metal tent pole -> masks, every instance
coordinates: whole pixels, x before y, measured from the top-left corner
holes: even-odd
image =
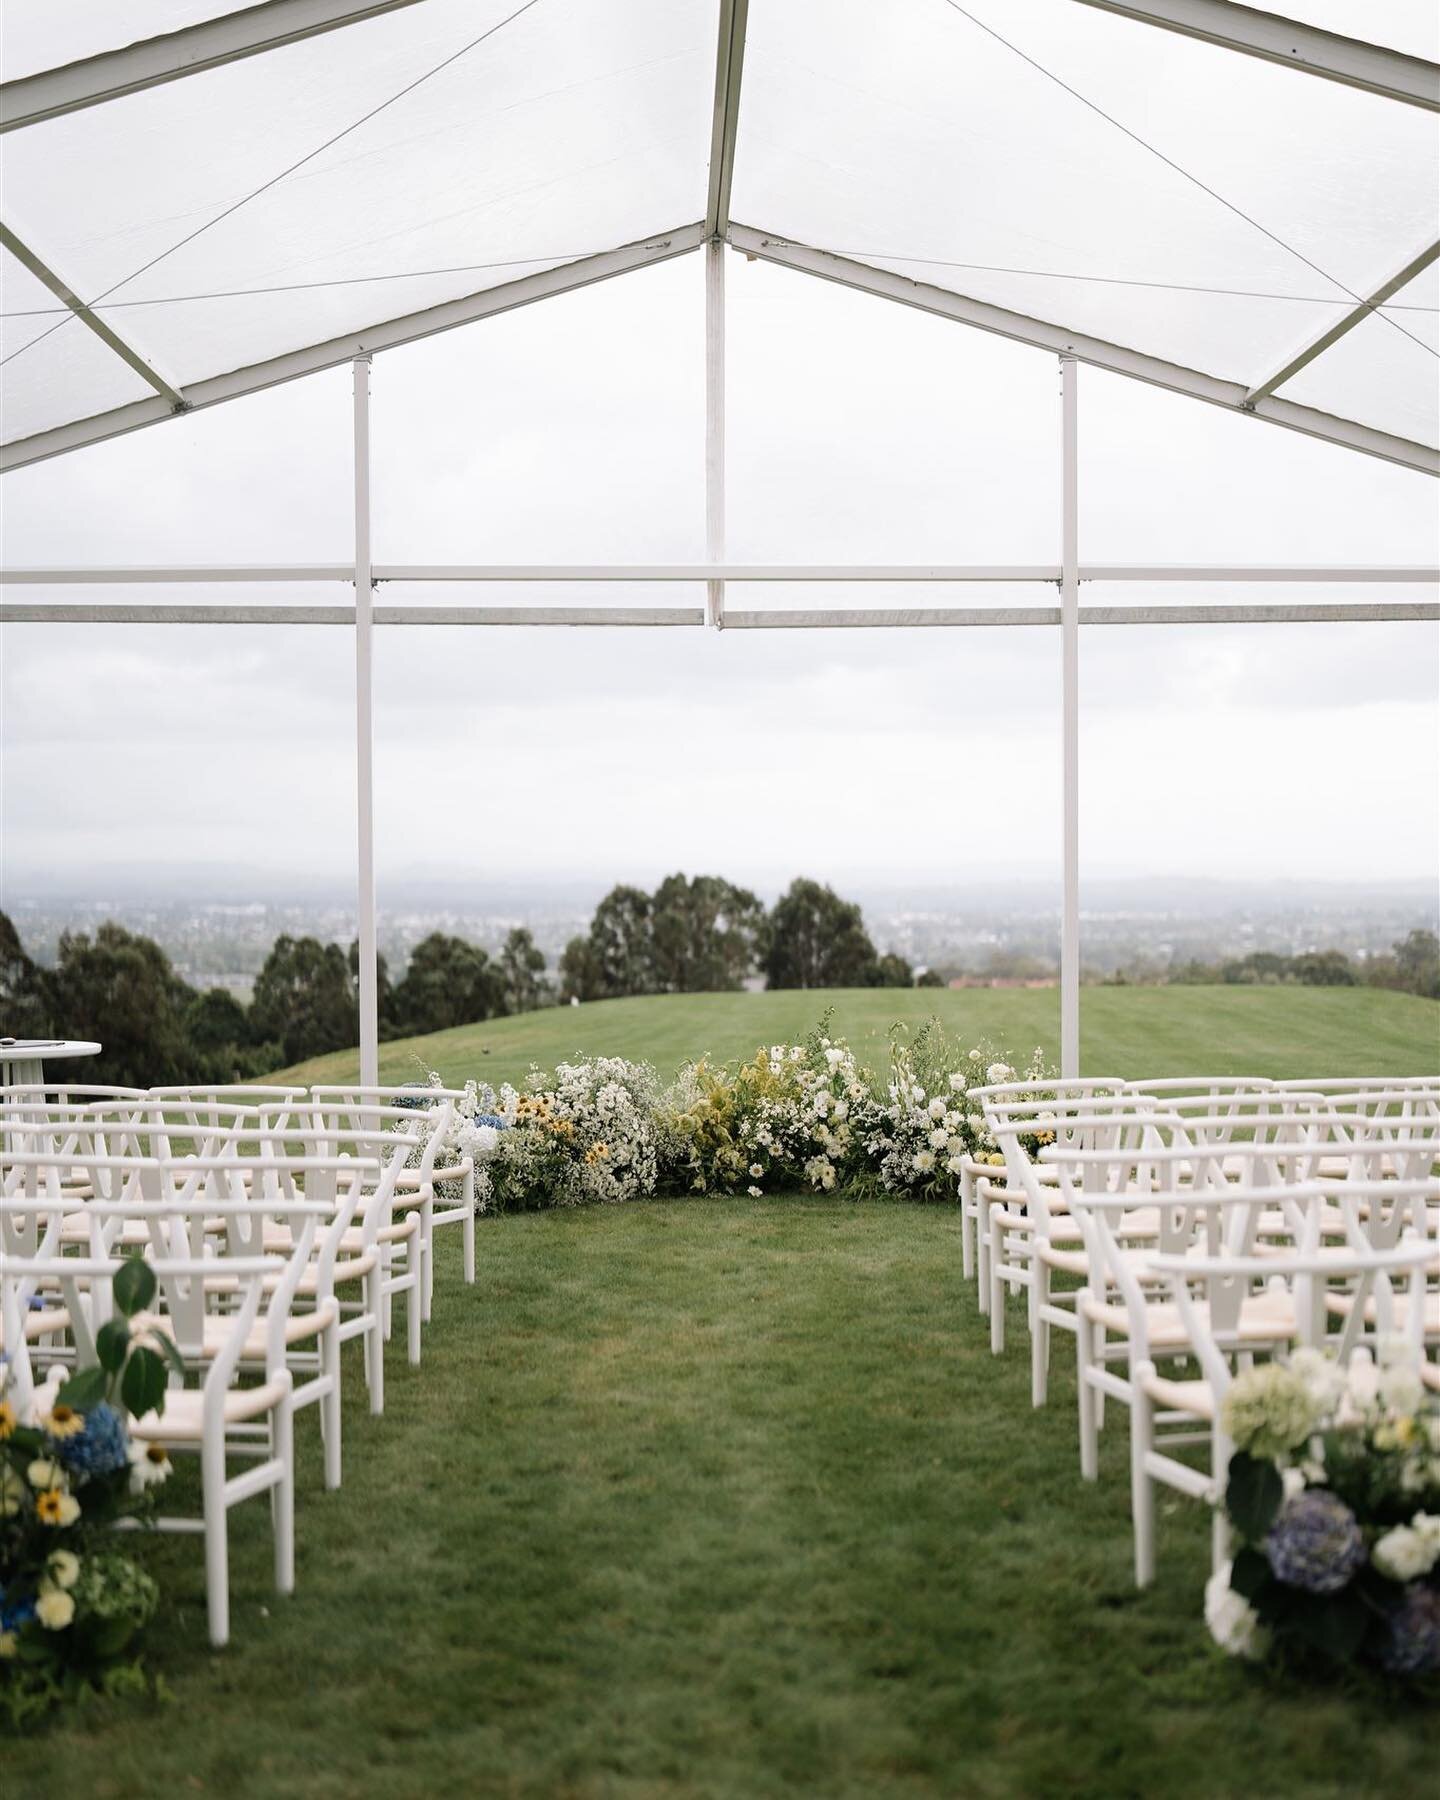
[[[1063,810],[1062,847],[1063,883],[1060,984],[1061,1012],[1061,1074],[1066,1078],[1080,1074],[1079,756],[1078,634],[1079,622],[1077,364],[1073,356],[1060,357],[1062,404],[1062,484],[1061,615],[1062,759]]]
[[[370,357],[364,356],[354,359],[355,559],[355,634],[359,1028],[361,1084],[378,1084],[378,978],[374,863],[372,654],[374,589],[371,541],[369,395]]]
[[[725,523],[725,243],[717,238],[706,245],[706,444],[705,467],[706,511],[706,556],[711,565],[724,563]],[[723,580],[706,581],[707,623],[718,628],[724,625],[725,586]]]

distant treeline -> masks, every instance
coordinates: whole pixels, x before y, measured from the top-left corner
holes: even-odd
[[[1142,964],[1122,971],[1106,979],[1106,985],[1265,985],[1366,986],[1405,992],[1440,1000],[1440,937],[1428,929],[1414,929],[1389,952],[1357,961],[1336,949],[1308,952],[1292,956],[1259,950],[1243,957],[1210,962],[1194,960],[1160,970]]]
[[[876,953],[858,907],[813,880],[797,880],[769,912],[754,895],[716,876],[667,877],[652,896],[635,887],[618,886],[599,904],[589,934],[568,944],[553,977],[529,930],[514,928],[496,956],[460,937],[435,931],[414,948],[401,980],[394,982],[380,957],[378,1006],[381,1038],[417,1035],[577,999],[737,989],[759,970],[770,987],[911,986],[914,974],[904,958]],[[9,917],[0,912],[0,1034],[16,1037],[61,1036],[99,1041],[104,1049],[76,1079],[142,1085],[184,1080],[240,1080],[357,1043],[358,1034],[357,950],[307,937],[278,937],[257,977],[248,1007],[224,987],[197,990],[181,978],[159,944],[114,922],[61,936],[54,967],[42,967],[28,955]]]

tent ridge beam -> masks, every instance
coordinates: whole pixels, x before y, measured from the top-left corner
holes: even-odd
[[[146,356],[97,314],[12,226],[0,222],[0,244],[12,255],[89,330],[158,394],[171,412],[188,410],[188,402],[181,388],[162,374]]]
[[[1440,111],[1440,67],[1422,58],[1226,0],[1078,0],[1094,8],[1431,111]]]
[[[749,0],[720,0],[713,116],[705,229],[707,238],[723,238],[729,226],[739,102],[744,60]]]
[[[356,332],[188,384],[185,390],[186,411],[196,411],[353,361],[360,356],[391,349],[561,293],[569,292],[698,249],[704,240],[704,221],[696,221],[605,251],[371,325]],[[23,466],[159,423],[174,415],[173,408],[148,399],[11,442],[0,451],[0,472]]]
[[[1281,387],[1331,346],[1370,316],[1376,309],[1440,257],[1440,240],[1430,243],[1387,280],[1383,282],[1320,335],[1310,340],[1277,369],[1247,392],[1243,404],[1248,409]]]
[[[1440,476],[1440,450],[1270,394],[1247,406],[1245,385],[1020,313],[886,269],[739,224],[732,224],[728,240],[741,253],[908,305],[1060,355],[1071,355],[1078,361],[1426,473]]]
[[[269,0],[259,4],[21,78],[0,85],[0,133],[58,117],[416,4],[417,0]]]

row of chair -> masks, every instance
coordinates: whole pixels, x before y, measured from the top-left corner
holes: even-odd
[[[1113,1079],[1002,1083],[975,1090],[1001,1163],[969,1158],[962,1176],[962,1260],[990,1317],[992,1351],[1004,1353],[1008,1294],[1025,1295],[1034,1406],[1045,1406],[1054,1333],[1075,1341],[1080,1474],[1095,1480],[1107,1398],[1128,1409],[1136,1578],[1142,1586],[1154,1577],[1155,1483],[1213,1501],[1230,1453],[1220,1422],[1224,1392],[1236,1368],[1303,1344],[1329,1349],[1341,1362],[1393,1331],[1406,1337],[1429,1385],[1440,1387],[1440,1222],[1440,1079],[1275,1082],[1228,1077],[1136,1083]],[[1215,1558],[1224,1555],[1225,1535],[1217,1525]],[[1209,1449],[1207,1466],[1196,1466],[1196,1449]]]
[[[187,1375],[173,1377],[162,1412],[133,1421],[133,1435],[199,1456],[201,1517],[160,1519],[161,1529],[204,1531],[210,1639],[222,1645],[229,1636],[227,1512],[260,1492],[271,1496],[277,1590],[289,1593],[294,1583],[294,1416],[311,1405],[319,1415],[325,1487],[341,1485],[342,1346],[359,1338],[371,1413],[384,1412],[385,1351],[397,1304],[405,1308],[407,1358],[417,1365],[433,1297],[436,1226],[463,1224],[465,1279],[474,1281],[474,1175],[468,1160],[441,1162],[457,1096],[439,1089],[207,1087],[137,1090],[67,1086],[0,1089],[0,1318],[11,1399],[32,1407],[69,1370],[95,1361],[98,1332],[115,1311],[113,1284],[126,1256],[142,1255],[156,1274],[156,1302],[131,1325],[145,1339],[167,1338]],[[455,1198],[436,1206],[436,1188],[453,1182]]]

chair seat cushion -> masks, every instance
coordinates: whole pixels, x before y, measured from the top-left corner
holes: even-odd
[[[203,1392],[200,1388],[167,1389],[163,1413],[151,1413],[131,1422],[131,1435],[145,1440],[166,1443],[185,1441],[198,1442],[203,1436]],[[229,1389],[224,1400],[224,1419],[227,1424],[246,1422],[262,1417],[273,1409],[287,1389],[288,1382],[278,1380],[249,1387]]]
[[[1196,1418],[1213,1423],[1215,1414],[1214,1396],[1209,1383],[1203,1380],[1177,1380],[1155,1375],[1144,1378],[1142,1385],[1145,1392],[1160,1408],[1187,1413]]]
[[[1241,1340],[1252,1343],[1284,1341],[1298,1337],[1298,1326],[1290,1294],[1267,1290],[1244,1300],[1235,1334]],[[1145,1308],[1145,1335],[1152,1346],[1188,1347],[1191,1338],[1175,1304],[1159,1303]],[[1128,1337],[1131,1333],[1129,1311],[1123,1303],[1092,1300],[1084,1308],[1085,1316],[1117,1336]],[[1195,1308],[1202,1325],[1208,1324],[1208,1308],[1202,1302]]]

